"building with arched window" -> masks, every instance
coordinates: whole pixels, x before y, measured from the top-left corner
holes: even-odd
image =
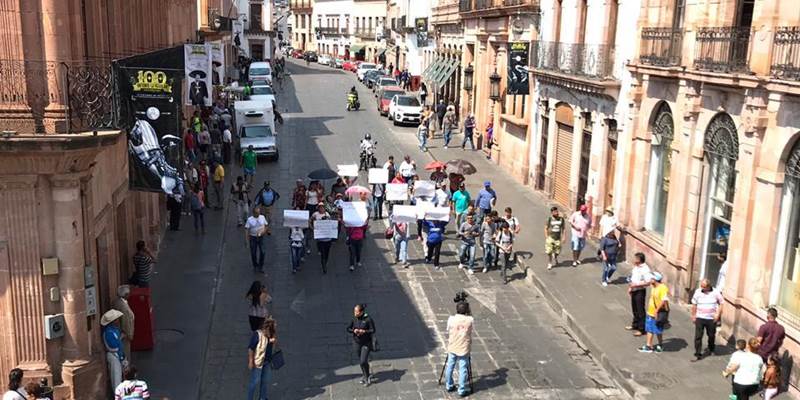
[[[766,318],[766,308],[773,306],[779,309],[779,321],[786,329],[787,336],[782,348],[797,362],[800,346],[800,152],[800,62],[794,55],[800,50],[800,22],[795,5],[775,1],[729,0],[717,1],[643,0],[639,20],[638,55],[627,66],[632,75],[630,114],[631,135],[619,141],[620,151],[626,154],[618,190],[622,195],[617,215],[625,228],[626,253],[644,252],[649,265],[665,275],[676,300],[686,301],[701,279],[708,279],[725,297],[721,334],[725,337],[752,338]],[[797,364],[792,369],[791,386],[798,387]]]

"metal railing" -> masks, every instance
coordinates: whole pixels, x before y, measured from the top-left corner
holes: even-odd
[[[752,32],[750,27],[706,27],[698,29],[696,39],[696,51],[694,63],[694,68],[705,71],[722,72],[749,72],[750,41]]]
[[[681,65],[682,59],[681,49],[682,51],[683,30],[670,28],[643,28],[641,33],[640,62],[644,64],[658,66],[677,66]]]
[[[459,0],[459,12],[468,12],[513,6],[538,6],[538,0]]]
[[[12,60],[0,60],[0,127],[0,131],[16,131],[22,134],[62,132],[73,133],[91,129],[108,128],[113,125],[113,80],[111,72],[110,60],[104,60],[81,62],[69,62]]]
[[[778,79],[795,80],[800,80],[800,27],[777,27],[774,35],[772,57],[770,67],[770,75]]]
[[[323,35],[341,35],[346,34],[346,29],[344,28],[328,27],[322,27],[324,28],[319,28],[319,32]]]
[[[358,28],[354,30],[354,35],[360,38],[365,39],[374,39],[376,34],[376,30],[373,28]]]
[[[563,43],[559,42],[533,41],[531,48],[531,68],[556,72],[585,77],[603,79],[611,77],[613,68],[613,49],[607,45]]]

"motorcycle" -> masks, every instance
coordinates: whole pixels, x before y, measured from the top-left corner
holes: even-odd
[[[348,96],[346,111],[358,111],[360,107],[360,103],[356,97],[354,96]]]
[[[377,164],[377,160],[375,154],[375,148],[377,144],[376,140],[371,147],[365,150],[360,150],[359,163],[359,171],[363,170],[366,171],[370,168],[376,168]]]

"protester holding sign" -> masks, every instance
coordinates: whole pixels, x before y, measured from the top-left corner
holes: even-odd
[[[363,244],[363,240],[366,234],[368,227],[366,223],[364,225],[356,227],[347,227],[347,241],[349,253],[349,260],[350,264],[349,268],[350,272],[355,271],[355,264],[362,268],[361,255]]]
[[[392,222],[391,226],[393,242],[395,247],[395,262],[403,264],[404,268],[408,268],[409,264],[407,260],[408,255],[407,248],[408,244],[409,228],[408,222],[404,222],[401,220],[396,219],[392,216]]]
[[[440,263],[439,263],[441,247],[444,240],[444,228],[447,222],[443,221],[433,221],[425,220],[424,222],[427,228],[427,238],[426,242],[427,246],[427,251],[425,261],[427,264],[433,262],[434,267],[437,271],[441,269]]]
[[[318,250],[320,257],[323,274],[327,273],[327,266],[332,240],[334,239],[338,229],[338,221],[331,219],[330,213],[326,211],[324,204],[320,203],[317,207],[317,211],[311,216],[311,222],[314,232]],[[335,228],[332,239],[329,234],[324,237],[317,237],[317,231],[318,225],[323,225],[326,223],[332,223]]]

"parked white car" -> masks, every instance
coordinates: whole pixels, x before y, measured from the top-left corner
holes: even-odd
[[[275,99],[275,92],[273,92],[271,87],[267,86],[251,86],[250,100],[257,101],[265,101],[271,104]]]
[[[326,55],[320,55],[317,60],[318,64],[329,66],[331,62],[331,57]]]
[[[364,79],[364,75],[367,71],[371,70],[375,70],[379,68],[377,66],[376,64],[368,63],[360,63],[356,71],[357,77],[360,82]]]
[[[407,95],[395,95],[392,99],[389,105],[389,110],[388,117],[392,120],[394,125],[397,125],[401,123],[409,123],[418,125],[421,121],[423,107],[415,96]]]

